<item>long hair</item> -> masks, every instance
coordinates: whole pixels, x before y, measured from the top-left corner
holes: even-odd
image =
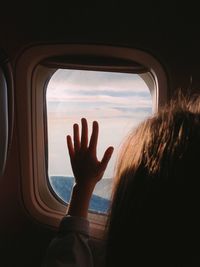
[[[115,176],[111,210],[108,225],[106,258],[107,266],[146,266],[152,264],[159,266],[175,266],[172,264],[182,263],[186,264],[195,261],[195,245],[198,234],[197,232],[199,219],[198,211],[200,202],[200,196],[199,192],[200,186],[200,97],[197,96],[189,100],[182,97],[175,101],[173,101],[159,112],[146,120],[139,125],[137,129],[132,132],[123,145],[118,161]]]

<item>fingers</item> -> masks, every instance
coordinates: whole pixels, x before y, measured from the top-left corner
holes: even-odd
[[[74,124],[73,127],[74,144],[74,148],[75,152],[77,152],[81,149],[86,149],[88,144],[88,129],[87,120],[84,118],[82,118],[81,121],[82,126],[81,141],[80,140],[79,130],[79,126],[78,124]]]
[[[69,155],[71,160],[73,159],[74,155],[74,150],[72,142],[71,136],[68,135],[67,138],[67,143]]]
[[[74,149],[73,146],[72,141],[70,136],[67,136],[67,140],[68,148],[70,154],[72,157],[74,153],[79,151],[81,149],[87,149],[88,141],[88,127],[87,120],[84,118],[82,118],[81,121],[82,126],[81,141],[80,140],[79,132],[79,128],[78,124],[74,124],[73,127],[73,132],[74,138],[73,136],[74,145]],[[99,126],[97,121],[93,121],[92,132],[90,140],[89,147],[88,148],[93,155],[96,155],[97,146],[99,130]],[[104,155],[102,160],[102,164],[106,163],[106,166],[111,156],[113,151],[113,147],[109,147],[106,151]]]
[[[100,164],[102,169],[104,169],[105,170],[110,159],[114,150],[114,148],[113,147],[109,147],[105,152]]]
[[[79,132],[79,128],[78,124],[74,124],[73,127],[74,141],[74,150],[77,151],[80,149],[80,143]]]
[[[92,153],[96,154],[97,143],[98,139],[98,135],[99,129],[98,122],[96,121],[94,121],[93,124],[92,132],[90,140],[89,148]]]
[[[88,144],[88,129],[87,120],[84,118],[82,118],[81,121],[82,125],[82,129],[81,142],[81,147],[82,149],[86,149]]]

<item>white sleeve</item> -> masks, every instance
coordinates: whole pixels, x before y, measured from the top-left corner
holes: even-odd
[[[59,230],[57,237],[53,239],[48,248],[47,253],[45,260],[44,266],[47,267],[93,267],[93,258],[92,253],[90,247],[88,243],[89,239],[89,223],[87,219],[75,217],[65,216],[61,222]]]

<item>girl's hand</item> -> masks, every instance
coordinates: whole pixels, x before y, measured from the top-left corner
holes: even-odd
[[[97,159],[96,151],[98,138],[98,130],[99,132],[98,122],[94,121],[93,126],[92,132],[90,140],[88,145],[88,128],[87,121],[85,118],[81,118],[82,127],[81,140],[79,136],[79,128],[78,124],[73,124],[73,143],[71,136],[67,135],[67,143],[71,164],[75,179],[77,185],[95,186],[96,184],[102,177],[109,161],[112,155],[114,148],[110,147],[107,148],[101,161]]]

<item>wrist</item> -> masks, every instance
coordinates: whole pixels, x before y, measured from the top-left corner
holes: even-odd
[[[95,185],[90,183],[76,183],[73,188],[68,210],[67,215],[75,216],[80,217],[86,218],[87,216],[89,205],[90,200],[94,189]]]
[[[96,185],[96,183],[88,182],[75,182],[74,187],[73,185],[73,190],[75,190],[79,192],[84,192],[90,194],[88,193],[92,193]]]

